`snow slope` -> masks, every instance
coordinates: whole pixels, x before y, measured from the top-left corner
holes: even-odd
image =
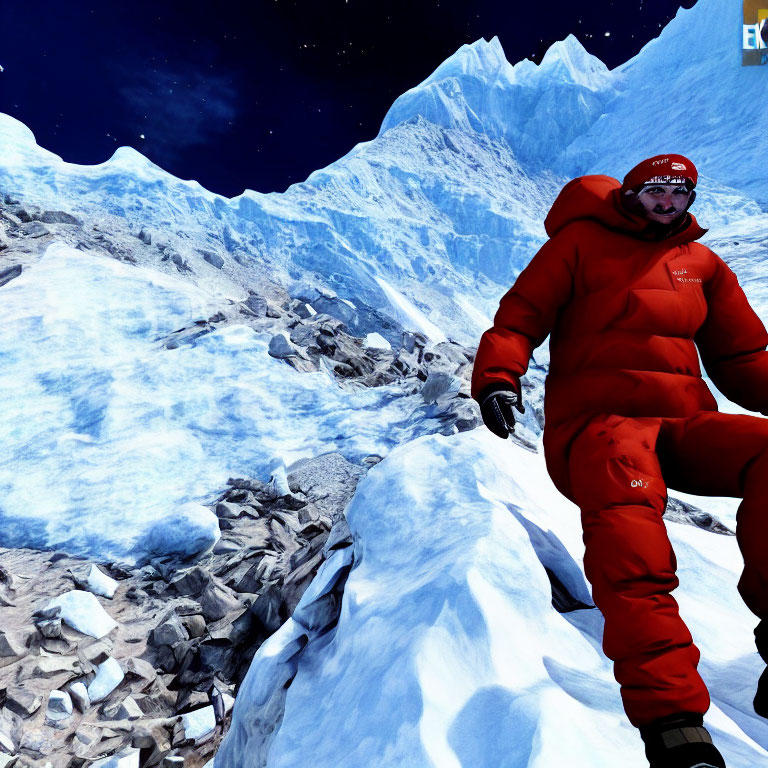
[[[582,567],[583,549],[578,509],[552,489],[542,457],[480,429],[450,437],[426,436],[395,449],[363,479],[345,514],[355,539],[352,571],[346,584],[338,628],[319,636],[296,620],[283,626],[258,653],[236,700],[232,727],[215,760],[216,768],[292,768],[310,763],[318,768],[550,768],[560,765],[641,768],[647,765],[638,733],[626,720],[611,665],[601,651],[602,617],[595,607],[559,614],[551,605],[551,587],[544,567],[551,568],[575,598],[592,604]],[[687,525],[667,523],[677,556],[681,586],[675,593],[683,617],[703,655],[699,668],[713,699],[706,721],[730,768],[752,768],[768,760],[768,724],[751,711],[751,698],[763,665],[754,650],[752,628],[756,622],[735,591],[741,563],[735,537],[712,534]],[[296,674],[286,696],[283,720],[264,703]],[[297,652],[302,636],[310,639],[303,652]]]
[[[423,402],[394,386],[343,392],[327,372],[300,373],[267,353],[270,334],[259,334],[245,326],[227,326],[199,338],[195,344],[168,349],[156,340],[194,320],[211,316],[214,296],[183,280],[54,244],[40,261],[0,289],[0,321],[5,331],[0,354],[0,436],[0,546],[58,548],[82,555],[129,560],[178,548],[172,533],[186,504],[216,494],[229,477],[250,476],[268,480],[274,460],[286,462],[336,449],[355,462],[372,453],[385,454],[393,445],[422,433],[425,427]],[[189,530],[190,553],[194,555],[195,539]],[[206,529],[207,520],[187,522]]]

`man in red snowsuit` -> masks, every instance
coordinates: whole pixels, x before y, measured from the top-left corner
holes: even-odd
[[[585,547],[584,566],[596,604],[605,617],[603,649],[612,660],[628,719],[640,729],[652,767],[725,766],[702,725],[711,700],[697,669],[700,655],[670,593],[678,586],[676,559],[662,518],[669,488],[693,494],[744,497],[737,514],[737,539],[746,565],[737,587],[748,608],[761,619],[768,619],[768,508],[761,483],[768,475],[768,421],[757,416],[721,414],[700,372],[697,348],[709,377],[727,397],[747,409],[768,415],[768,335],[728,266],[709,248],[695,241],[706,233],[688,210],[694,198],[697,172],[691,160],[671,153],[646,159],[628,173],[622,184],[605,174],[579,177],[565,185],[544,221],[549,238],[502,299],[492,327],[481,338],[474,366],[471,395],[480,403],[485,425],[505,439],[514,427],[513,404],[522,411],[520,381],[533,350],[550,335],[550,367],[545,386],[543,443],[548,470],[557,488],[580,507]],[[768,717],[768,672],[761,677],[754,709]],[[759,652],[768,663],[768,623],[763,621],[755,630]]]

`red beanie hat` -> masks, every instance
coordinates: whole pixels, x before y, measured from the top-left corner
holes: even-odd
[[[629,171],[623,180],[622,192],[633,191],[638,192],[646,184],[685,184],[690,191],[696,186],[698,176],[696,166],[687,158],[678,154],[666,154],[652,157],[644,160]]]

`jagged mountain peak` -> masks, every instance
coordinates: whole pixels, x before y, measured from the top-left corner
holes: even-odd
[[[585,86],[591,90],[601,90],[606,87],[611,78],[609,69],[601,60],[587,51],[575,35],[569,34],[565,39],[552,44],[546,52],[538,69],[539,74],[552,78]]]
[[[481,38],[469,44],[464,44],[452,55],[439,65],[432,75],[422,82],[422,86],[434,81],[440,80],[446,77],[454,77],[458,75],[472,75],[486,79],[493,78],[499,71],[510,67],[498,37],[494,35],[489,42]]]

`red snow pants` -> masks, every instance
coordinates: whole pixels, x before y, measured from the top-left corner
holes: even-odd
[[[737,513],[737,539],[745,564],[737,588],[747,607],[759,618],[768,618],[768,497],[765,486],[768,475],[768,418],[703,411],[685,418],[629,417],[602,414],[592,418],[573,440],[569,456],[569,471],[573,501],[580,507],[585,547],[584,572],[592,586],[593,600],[604,616],[603,652],[614,662],[614,672],[629,721],[636,727],[668,714],[684,711],[704,714],[710,706],[709,693],[697,670],[700,655],[670,593],[680,584],[676,576],[677,563],[662,516],[666,505],[667,488],[702,495],[743,497]]]

